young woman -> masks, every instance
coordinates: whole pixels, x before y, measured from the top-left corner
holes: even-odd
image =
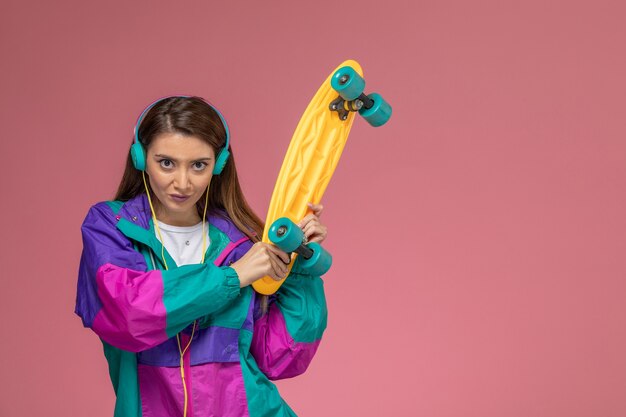
[[[141,114],[135,128],[135,138],[117,194],[113,201],[101,202],[91,207],[82,225],[83,247],[79,270],[76,313],[102,340],[112,382],[116,394],[115,417],[210,416],[295,416],[270,380],[293,377],[305,371],[316,351],[326,324],[327,310],[321,277],[308,275],[296,264],[278,292],[268,297],[255,293],[250,284],[266,275],[278,280],[286,277],[290,256],[272,245],[260,242],[263,224],[246,203],[239,184],[226,121],[216,109],[198,97],[175,96],[157,100]],[[299,224],[310,241],[323,242],[328,230],[318,221],[323,206],[310,204],[311,212]]]

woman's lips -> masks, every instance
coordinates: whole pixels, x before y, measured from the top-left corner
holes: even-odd
[[[174,201],[179,202],[183,202],[185,201],[190,197],[188,196],[174,195],[170,195],[170,196]]]

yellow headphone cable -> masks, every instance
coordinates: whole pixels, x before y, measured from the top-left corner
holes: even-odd
[[[180,369],[184,392],[184,417],[187,417],[188,397],[184,368],[184,362],[183,358],[190,346],[194,336],[197,322],[198,321],[194,320],[192,329],[192,333],[188,343],[183,350],[181,347],[180,338],[179,334],[176,335],[180,357]],[[162,259],[166,270],[168,270],[168,266],[164,254],[164,248],[163,239],[158,224],[145,177],[145,171],[142,171],[142,175],[144,184],[150,207],[154,225],[162,245]],[[204,263],[206,250],[206,238],[205,227],[206,213],[208,205],[208,195],[209,191],[207,186],[204,210],[202,218],[202,228],[203,242],[201,263]]]

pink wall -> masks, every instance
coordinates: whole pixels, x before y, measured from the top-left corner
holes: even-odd
[[[3,1],[0,11],[0,113],[3,127],[2,238],[0,381],[0,416],[111,416],[114,399],[99,341],[73,314],[77,265],[81,247],[79,227],[90,204],[111,197],[120,178],[135,119],[145,104],[172,92],[202,95],[220,107],[231,124],[234,148],[246,195],[263,217],[282,158],[302,111],[328,72],[347,57],[361,61],[371,90],[382,92],[395,108],[390,124],[377,130],[357,119],[340,165],[327,193],[325,219],[331,234],[327,244],[336,261],[326,280],[330,312],[329,329],[309,373],[279,384],[283,395],[301,416],[471,416],[482,417],[625,416],[626,408],[626,128],[624,112],[626,60],[623,2],[532,1],[528,2],[403,1],[301,2],[268,0],[251,2],[101,2],[68,1],[36,2]]]

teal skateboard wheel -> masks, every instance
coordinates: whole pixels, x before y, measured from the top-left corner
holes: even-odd
[[[306,271],[315,276],[320,276],[325,274],[330,268],[332,264],[332,255],[324,249],[316,242],[311,242],[306,246],[314,252],[311,257],[307,259],[304,257],[300,257],[300,266]]]
[[[345,66],[336,71],[331,78],[331,86],[344,100],[349,101],[355,100],[357,98],[362,94],[365,88],[365,81],[351,66]]]
[[[282,250],[288,253],[294,252],[302,244],[304,235],[301,229],[294,224],[288,217],[282,217],[273,222],[268,233],[269,240]]]
[[[365,119],[369,124],[375,127],[381,126],[387,122],[391,116],[392,112],[392,108],[378,93],[373,93],[369,95],[368,94],[368,98],[373,101],[373,105],[369,108],[362,108],[358,111]]]

